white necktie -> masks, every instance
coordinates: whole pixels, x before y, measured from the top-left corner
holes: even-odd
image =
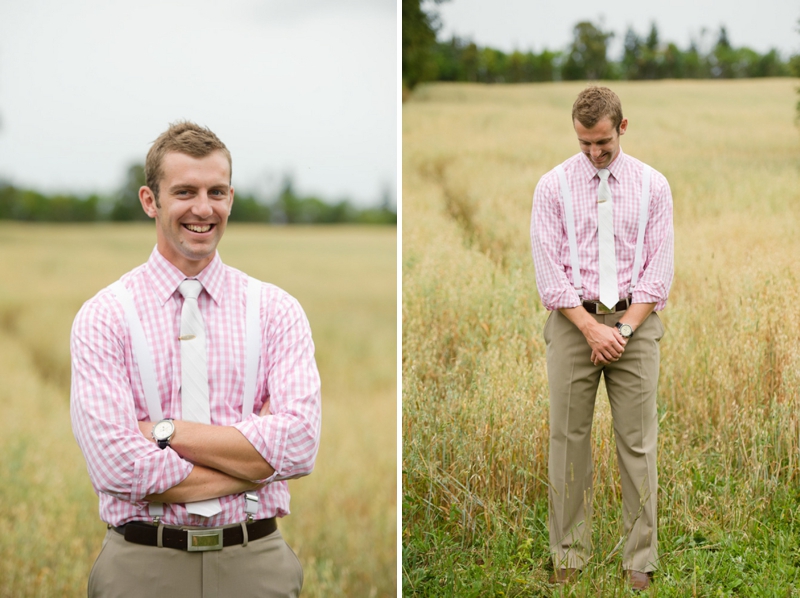
[[[210,414],[207,363],[207,349],[205,325],[199,309],[198,299],[203,287],[199,281],[186,279],[180,284],[178,289],[185,299],[181,313],[180,336],[182,378],[181,383],[182,420],[210,424]],[[187,510],[193,514],[209,517],[221,512],[221,506],[218,499],[210,499],[186,504]]]
[[[599,297],[601,304],[612,310],[619,300],[614,236],[612,198],[608,181],[610,172],[606,169],[600,169],[597,174],[601,178],[598,190],[598,231],[599,253]]]

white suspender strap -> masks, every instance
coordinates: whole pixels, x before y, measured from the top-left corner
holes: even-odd
[[[260,354],[261,342],[260,308],[261,302],[261,282],[252,277],[248,277],[246,296],[246,362],[245,379],[242,412],[242,421],[253,413],[257,382],[257,372]],[[248,492],[244,494],[246,519],[248,523],[254,521],[258,508],[259,498],[257,492]],[[243,523],[243,532],[246,533],[246,527]]]
[[[568,184],[565,171],[562,165],[557,165],[556,170],[558,175],[564,209],[564,214],[566,222],[571,264],[573,279],[573,285],[580,298],[583,294],[576,235],[570,186]]]
[[[138,365],[149,416],[151,421],[157,422],[163,419],[163,415],[156,381],[154,361],[147,342],[142,325],[131,294],[120,280],[111,285],[111,289],[124,309],[130,335],[133,355]],[[149,513],[155,523],[159,525],[163,514],[163,505],[159,503],[149,503],[148,508]]]
[[[260,313],[261,295],[261,282],[252,277],[248,277],[246,297],[246,362],[242,416],[242,421],[253,413],[256,390],[256,379],[260,354],[261,338]]]
[[[131,294],[120,280],[111,285],[112,290],[124,309],[131,339],[133,355],[137,361],[150,419],[154,422],[160,421],[163,417],[156,379],[154,361],[147,342],[141,322],[135,307]]]
[[[642,267],[643,245],[646,226],[649,214],[651,169],[648,165],[644,165],[642,176],[642,190],[639,213],[639,222],[634,262],[629,291],[631,295],[638,281],[639,273]]]

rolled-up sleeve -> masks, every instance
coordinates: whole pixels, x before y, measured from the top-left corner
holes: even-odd
[[[673,205],[670,187],[665,177],[659,173],[654,172],[649,217],[644,240],[645,257],[641,277],[632,294],[632,302],[637,303],[656,303],[655,310],[659,311],[665,308],[674,273],[674,243],[673,220]]]
[[[137,413],[131,385],[131,372],[137,369],[128,366],[126,360],[132,358],[125,348],[126,327],[122,315],[122,310],[108,294],[101,294],[85,304],[75,318],[71,335],[71,351],[72,371],[70,407],[73,432],[86,461],[89,474],[95,492],[143,506],[143,498],[149,494],[163,492],[181,482],[189,475],[193,466],[169,448],[162,450],[142,436],[139,430]]]
[[[560,257],[565,235],[560,205],[558,201],[559,193],[555,175],[552,171],[541,178],[534,192],[531,221],[531,241],[537,286],[542,302],[547,310],[576,307],[581,304],[580,297],[567,276],[566,269]]]
[[[262,301],[262,306],[266,303],[266,324],[262,354],[266,358],[263,369],[271,414],[262,417],[255,414],[234,425],[250,442],[275,472],[266,482],[307,476],[313,469],[319,446],[321,419],[321,398],[320,379],[314,356],[314,346],[308,321],[299,303],[288,294],[281,293],[279,297]]]

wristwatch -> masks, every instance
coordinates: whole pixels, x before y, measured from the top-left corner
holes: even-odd
[[[618,322],[615,325],[618,330],[620,334],[623,338],[628,339],[632,337],[634,333],[633,328],[629,324]]]
[[[158,445],[162,450],[166,448],[173,437],[175,432],[175,427],[173,419],[164,419],[155,424],[152,430],[151,435],[156,441]]]

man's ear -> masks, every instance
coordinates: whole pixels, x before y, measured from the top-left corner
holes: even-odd
[[[139,196],[140,202],[145,213],[151,218],[156,218],[157,213],[157,209],[155,195],[151,189],[146,186],[142,186],[139,190]]]

